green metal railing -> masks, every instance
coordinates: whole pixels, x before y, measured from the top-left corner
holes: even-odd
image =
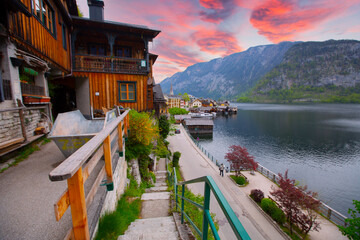
[[[206,176],[182,182],[177,183],[176,171],[174,167],[172,174],[167,168],[168,176],[168,180],[170,184],[174,186],[174,189],[176,210],[180,209],[181,217],[181,223],[184,224],[184,216],[192,226],[203,240],[207,240],[208,236],[209,225],[215,239],[220,239],[219,235],[210,214],[209,207],[210,209],[210,191],[212,191],[221,209],[228,221],[237,239],[251,239],[240,222],[229,204],[225,198],[217,185],[211,176]],[[204,205],[199,204],[185,197],[185,185],[190,184],[196,183],[200,183],[204,181]],[[203,221],[202,226],[203,232],[199,229],[185,212],[184,209],[184,202],[186,201],[203,210]],[[181,196],[178,192],[178,186],[182,186],[181,191]],[[181,200],[181,205],[179,205],[179,197]]]

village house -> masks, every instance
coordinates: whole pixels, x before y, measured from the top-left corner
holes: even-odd
[[[71,73],[71,49],[69,32],[72,25],[71,15],[77,15],[76,0],[26,0],[16,1],[6,0],[0,11],[0,60],[1,64],[0,79],[0,150],[14,144],[26,142],[33,138],[34,132],[40,122],[50,122],[51,116],[51,107],[48,80],[65,76]]]
[[[202,107],[202,103],[199,99],[195,99],[193,102],[189,103],[189,107],[193,108]]]
[[[138,111],[150,111],[154,109],[153,102],[153,91],[154,83],[152,67],[158,56],[149,52],[149,44],[161,31],[150,29],[145,26],[109,21],[104,20],[104,5],[103,1],[89,0],[90,19],[73,16],[72,49],[73,74],[59,81],[60,85],[68,86],[69,92],[74,92],[75,95],[71,101],[76,103],[76,108],[80,110],[86,117],[91,118],[103,116],[103,112],[116,105],[120,105],[121,107],[134,109]],[[67,101],[64,98],[62,102]],[[68,105],[72,102],[66,102]]]

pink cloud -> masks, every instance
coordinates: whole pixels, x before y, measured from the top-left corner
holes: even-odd
[[[259,34],[264,36],[271,41],[277,43],[282,41],[295,40],[295,37],[300,33],[314,29],[318,25],[341,14],[356,1],[351,1],[345,2],[339,5],[337,0],[332,0],[321,3],[319,2],[304,6],[300,4],[300,1],[286,0],[267,0],[254,8],[251,15],[250,21],[253,26],[257,29]]]
[[[237,40],[232,34],[225,32],[217,30],[211,30],[203,28],[195,32],[192,36],[192,38],[197,44],[200,48],[201,51],[207,52],[216,55],[224,56],[237,52],[242,51],[242,48],[237,44]]]
[[[200,0],[200,3],[203,7],[213,9],[223,9],[223,5],[221,0]]]

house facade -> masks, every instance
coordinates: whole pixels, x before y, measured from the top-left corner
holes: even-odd
[[[51,119],[51,109],[48,80],[71,74],[71,60],[70,37],[69,33],[72,23],[70,15],[77,15],[76,4],[74,0],[5,0],[0,11],[0,60],[1,64],[0,81],[0,146],[7,146],[14,142],[25,141],[32,136],[37,125],[42,118]]]
[[[103,110],[111,108],[116,105],[126,108],[130,108],[139,111],[153,110],[153,89],[154,83],[152,67],[156,60],[157,55],[149,53],[149,44],[161,31],[150,29],[144,26],[108,21],[104,21],[104,3],[101,1],[89,0],[90,19],[73,16],[72,49],[73,75],[63,80],[62,84],[66,84],[75,91],[76,99],[72,100],[76,103],[76,108],[80,110],[86,117],[91,118],[102,116]]]

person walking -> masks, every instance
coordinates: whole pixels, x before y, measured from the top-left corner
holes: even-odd
[[[223,178],[224,174],[224,164],[222,163],[219,168],[220,172],[220,176],[222,176]]]

